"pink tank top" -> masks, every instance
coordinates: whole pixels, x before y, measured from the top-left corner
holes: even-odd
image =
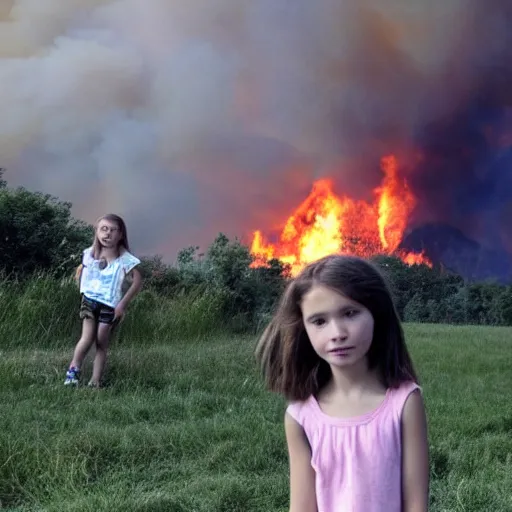
[[[401,417],[404,404],[410,393],[420,387],[412,382],[402,384],[398,389],[388,389],[385,398],[378,408],[368,414],[351,418],[335,418],[324,413],[315,398],[311,397],[305,401],[291,403],[286,411],[303,427],[311,448],[311,464],[316,473],[315,484],[318,512],[401,512]]]

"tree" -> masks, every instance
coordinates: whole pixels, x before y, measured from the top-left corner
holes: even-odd
[[[236,239],[232,241],[221,232],[209,247],[202,262],[208,285],[217,293],[222,294],[224,301],[224,312],[227,318],[231,318],[232,325],[238,324],[241,328],[246,329],[250,326],[258,328],[265,322],[281,294],[290,271],[288,266],[277,260],[271,260],[267,266],[254,268],[254,260],[249,248]]]
[[[429,312],[427,306],[422,297],[421,293],[415,293],[412,297],[407,303],[404,309],[404,321],[409,322],[427,322],[429,319]]]
[[[441,310],[432,304],[436,303],[441,304],[446,299],[456,293],[464,284],[462,277],[452,273],[442,271],[438,267],[431,268],[425,265],[415,265],[409,266],[399,259],[391,256],[378,256],[372,259],[383,271],[390,281],[399,315],[404,319],[406,306],[416,296],[408,311],[408,316],[416,315],[416,309],[421,303],[428,312],[427,304],[430,304],[430,311],[435,317],[439,317]],[[423,317],[423,322],[431,320]]]
[[[446,298],[444,302],[446,310],[444,321],[448,323],[457,324],[464,324],[468,322],[468,292],[467,287],[464,286],[455,293]]]
[[[253,260],[248,247],[241,244],[238,240],[230,241],[226,235],[220,233],[209,247],[206,253],[205,261],[208,272],[213,283],[218,287],[233,291],[238,290],[241,283],[248,274],[250,265]]]
[[[501,323],[508,326],[512,326],[512,286],[508,286],[503,292],[500,304]]]
[[[4,168],[0,168],[0,189],[2,189],[6,188],[7,184],[7,183],[3,178],[4,172],[5,174],[5,170]]]
[[[60,201],[55,197],[37,192],[31,192],[22,187],[12,190],[0,184],[0,268],[9,275],[25,276],[38,270],[50,270],[61,275],[71,273],[73,268],[79,263],[82,250],[92,242],[93,227],[71,217],[71,203]]]

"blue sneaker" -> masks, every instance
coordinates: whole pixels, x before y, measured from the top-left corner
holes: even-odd
[[[79,384],[80,374],[80,370],[76,367],[70,367],[68,371],[66,373],[66,378],[64,384],[65,385],[77,385]]]

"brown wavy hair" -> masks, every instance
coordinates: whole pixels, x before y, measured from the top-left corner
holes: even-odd
[[[121,237],[118,244],[118,255],[125,251],[130,251],[127,233],[126,225],[123,219],[119,216],[115,214],[110,213],[101,217],[96,221],[94,229],[95,230],[93,243],[92,250],[92,254],[95,259],[99,259],[100,254],[101,250],[101,245],[98,239],[96,231],[99,224],[102,220],[105,220],[116,223],[121,233]]]
[[[376,369],[385,388],[394,388],[406,381],[418,381],[405,341],[403,331],[388,284],[376,266],[368,261],[354,256],[330,255],[306,266],[298,276],[289,283],[272,319],[259,340],[256,349],[256,357],[263,374],[268,389],[284,396],[291,401],[302,401],[319,392],[331,378],[331,371],[328,363],[319,357],[313,348],[305,329],[302,316],[301,305],[304,296],[315,285],[323,285],[340,293],[361,304],[371,312],[374,320],[374,335],[367,355],[369,369]]]

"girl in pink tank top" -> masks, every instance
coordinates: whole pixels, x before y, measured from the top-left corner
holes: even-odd
[[[284,396],[289,401],[284,420],[290,467],[290,512],[426,512],[428,508],[429,473],[427,429],[423,400],[411,359],[407,350],[401,325],[388,287],[383,277],[374,265],[357,257],[336,255],[323,258],[307,266],[287,287],[274,317],[260,339],[256,352],[269,389]]]

